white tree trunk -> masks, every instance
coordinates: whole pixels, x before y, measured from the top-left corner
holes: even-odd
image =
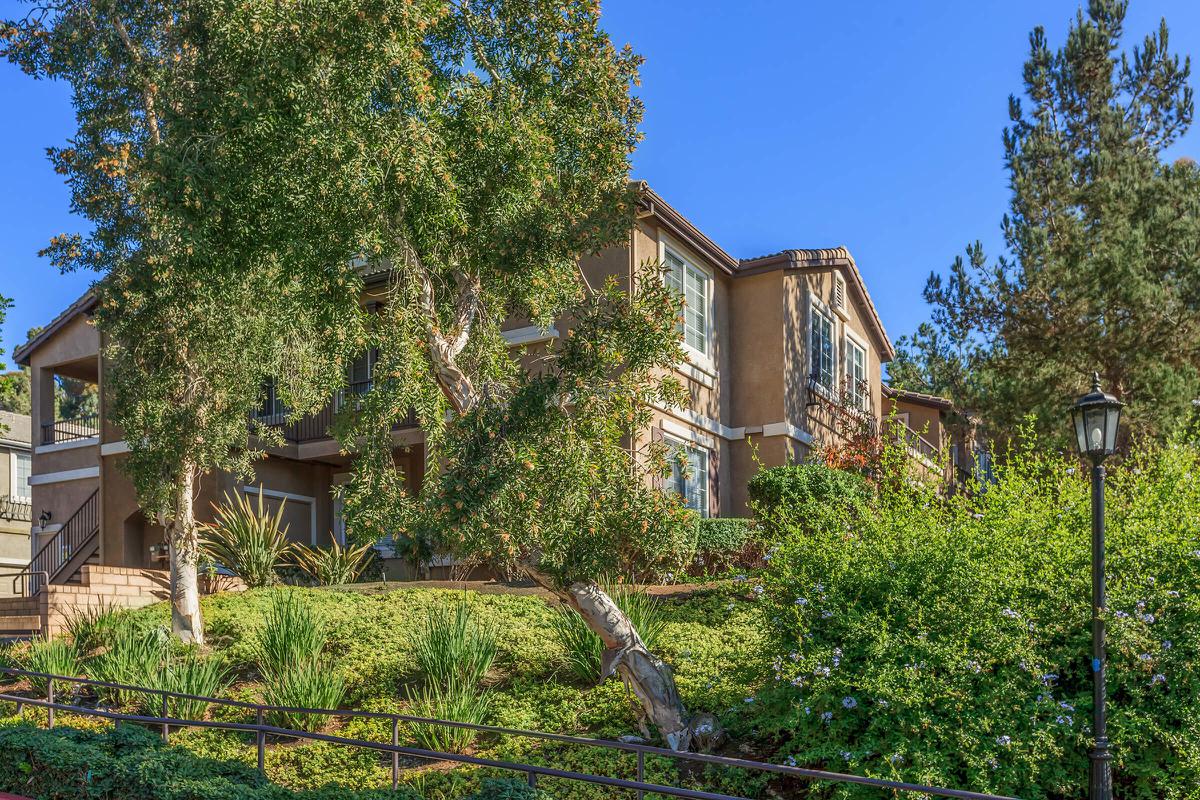
[[[598,635],[604,644],[600,681],[617,672],[640,701],[645,718],[658,729],[668,747],[677,751],[688,751],[691,741],[688,716],[678,693],[670,667],[647,649],[626,615],[608,595],[594,582],[578,582],[555,592],[580,614],[590,629]]]
[[[185,643],[204,644],[204,638],[199,599],[198,571],[199,547],[195,517],[193,493],[196,474],[196,467],[189,462],[184,465],[176,486],[172,519],[168,529],[168,539],[170,562],[170,588],[172,608],[172,632]]]

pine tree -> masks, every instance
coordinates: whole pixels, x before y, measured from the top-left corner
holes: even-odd
[[[1002,227],[1007,253],[990,264],[978,242],[953,263],[948,276],[932,274],[925,290],[933,321],[899,343],[900,356],[888,372],[900,384],[951,395],[960,406],[979,410],[995,430],[1011,430],[1029,414],[1041,432],[1063,441],[1065,408],[1086,386],[1087,376],[1098,369],[1105,386],[1128,404],[1126,429],[1138,435],[1164,438],[1188,420],[1192,401],[1200,393],[1200,171],[1190,159],[1167,164],[1163,154],[1189,128],[1194,115],[1189,60],[1170,54],[1166,21],[1128,54],[1120,51],[1127,2],[1092,0],[1076,17],[1061,48],[1052,51],[1040,26],[1030,35],[1030,55],[1023,71],[1025,98],[1009,97],[1010,120],[1002,141],[1013,194]]]

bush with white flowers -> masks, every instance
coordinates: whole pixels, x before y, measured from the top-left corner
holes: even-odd
[[[1088,471],[1028,445],[1010,454],[992,485],[946,499],[902,482],[879,486],[866,514],[856,499],[844,506],[790,515],[786,502],[761,509],[774,527],[774,554],[762,576],[764,610],[776,646],[774,679],[753,707],[752,732],[775,743],[780,759],[835,770],[1037,799],[1085,796],[1092,713],[1090,658],[1090,509]],[[1200,778],[1200,452],[1189,445],[1139,452],[1109,470],[1108,517],[1109,726],[1117,797],[1151,800],[1194,797]],[[824,786],[814,797],[877,798],[877,789]]]

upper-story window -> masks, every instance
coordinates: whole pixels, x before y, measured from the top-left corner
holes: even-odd
[[[355,358],[348,366],[347,375],[348,389],[351,394],[364,394],[371,389],[373,372],[379,353],[378,348],[372,348]]]
[[[15,498],[28,499],[32,496],[29,481],[31,473],[31,455],[27,452],[14,451],[12,454],[10,495]]]
[[[846,395],[849,401],[854,407],[864,411],[867,407],[868,398],[867,359],[866,350],[847,335],[845,342]]]
[[[279,395],[277,383],[274,378],[267,378],[263,383],[261,390],[259,407],[254,412],[259,419],[281,419],[287,415],[289,410]]]
[[[672,460],[672,472],[669,483],[668,489],[680,495],[685,506],[697,512],[703,517],[709,516],[709,454],[707,449],[672,438],[667,438],[666,442],[671,446],[677,456],[682,453],[682,458],[677,457]]]
[[[710,357],[708,328],[711,315],[710,300],[710,278],[708,274],[685,259],[669,247],[664,247],[664,263],[667,270],[666,279],[668,286],[680,294],[684,300],[683,318],[680,327],[686,347],[706,358]]]
[[[835,350],[832,318],[815,304],[811,308],[811,323],[810,346],[811,359],[810,374],[819,386],[831,392],[834,390],[835,374]]]

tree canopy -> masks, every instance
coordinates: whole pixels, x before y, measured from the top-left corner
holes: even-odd
[[[1031,35],[1022,98],[1009,97],[1010,120],[1003,142],[1012,195],[1002,226],[1007,253],[991,261],[977,242],[943,274],[931,274],[924,295],[932,307],[932,321],[899,343],[897,360],[888,368],[893,381],[908,388],[947,394],[961,407],[979,411],[995,430],[1012,430],[1029,413],[1039,429],[1061,441],[1066,436],[1065,409],[1084,390],[1092,370],[1099,370],[1105,387],[1129,404],[1125,418],[1134,434],[1161,438],[1179,429],[1191,417],[1191,400],[1200,396],[1200,169],[1187,158],[1167,164],[1166,152],[1192,124],[1194,108],[1189,61],[1170,53],[1166,21],[1129,52],[1121,51],[1127,2],[1093,0],[1076,16],[1062,47],[1053,50],[1040,26]]]

